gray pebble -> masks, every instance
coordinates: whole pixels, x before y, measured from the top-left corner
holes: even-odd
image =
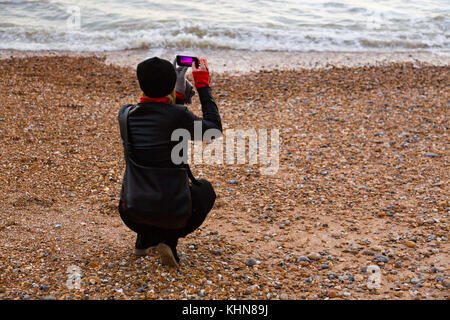
[[[50,295],[50,296],[45,297],[44,300],[56,300],[56,298],[55,297]]]
[[[248,258],[250,259],[247,259],[246,264],[248,267],[251,267],[257,264],[257,263],[256,259],[252,258]]]
[[[335,273],[329,273],[328,275],[328,279],[331,280],[338,279],[338,275]]]
[[[145,288],[143,287],[139,287],[136,291],[139,293],[145,292]]]
[[[425,156],[431,158],[435,158],[440,157],[440,155],[435,153],[425,153]]]
[[[231,180],[226,181],[229,183],[227,184],[238,184],[238,181],[233,179]]]
[[[342,276],[342,280],[352,282],[354,282],[355,279],[354,278],[350,273],[346,273]]]
[[[377,255],[374,257],[374,261],[379,262],[387,263],[389,259],[385,256],[381,255]]]
[[[301,262],[305,261],[309,263],[312,261],[307,257],[303,256],[300,257],[297,259],[297,262]]]
[[[440,268],[433,267],[431,270],[432,273],[436,273],[442,271]]]

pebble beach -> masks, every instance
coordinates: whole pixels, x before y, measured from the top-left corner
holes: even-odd
[[[191,165],[194,174],[212,181],[218,196],[214,208],[200,229],[179,242],[181,264],[178,270],[162,266],[155,251],[144,257],[133,256],[135,234],[123,224],[117,211],[122,176],[125,165],[116,114],[122,104],[138,102],[141,96],[132,63],[113,63],[106,56],[80,55],[26,55],[19,57],[3,54],[0,64],[0,120],[1,154],[0,197],[3,201],[0,216],[0,299],[258,299],[431,299],[450,299],[449,242],[449,125],[450,65],[417,61],[393,61],[381,64],[326,64],[313,68],[304,66],[259,68],[240,75],[212,70],[211,85],[226,129],[266,128],[280,130],[279,171],[273,176],[260,174],[259,165]],[[368,283],[372,266],[379,267],[380,282],[375,288]],[[190,109],[201,116],[200,103],[196,94]],[[69,285],[73,268],[78,270],[75,287]]]

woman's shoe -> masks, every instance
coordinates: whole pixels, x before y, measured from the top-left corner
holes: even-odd
[[[179,266],[177,261],[174,255],[172,250],[167,244],[163,243],[159,243],[156,248],[161,258],[161,263],[164,265],[177,268]]]
[[[144,235],[138,233],[137,235],[134,252],[134,255],[142,257],[148,255],[152,249],[154,249],[156,245],[154,242],[150,243],[145,239]]]
[[[141,257],[144,256],[148,255],[151,249],[155,247],[148,247],[150,248],[143,249],[139,249],[135,248],[134,251],[134,255]]]

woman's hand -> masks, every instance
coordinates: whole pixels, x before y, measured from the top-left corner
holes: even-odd
[[[189,104],[192,102],[192,98],[195,94],[195,92],[192,85],[186,78],[186,73],[188,69],[188,67],[183,66],[177,67],[176,58],[173,62],[177,77],[176,84],[175,88],[177,96],[180,100],[184,101],[184,103]]]
[[[193,72],[192,72],[194,80],[194,84],[197,89],[204,87],[208,87],[210,86],[209,81],[210,80],[208,64],[207,59],[203,58],[198,58],[199,62],[199,66],[197,67],[194,62],[192,66]]]
[[[198,69],[195,63],[192,66],[193,72],[198,71],[205,71],[209,72],[207,59],[205,58],[201,58],[197,57],[197,58],[199,61],[199,65]]]
[[[177,67],[177,66],[176,57],[173,63],[176,73],[177,77],[176,84],[176,88],[175,86],[176,92],[177,92],[184,95],[186,90],[186,73],[188,69],[188,67],[182,66]]]

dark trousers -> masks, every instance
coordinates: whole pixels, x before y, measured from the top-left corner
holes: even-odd
[[[129,219],[125,210],[122,205],[122,200],[119,204],[119,210],[121,218],[127,227],[137,233],[136,245],[134,246],[138,249],[145,249],[163,242],[176,249],[178,239],[186,236],[196,230],[204,221],[207,215],[211,210],[214,204],[216,197],[214,190],[210,182],[204,179],[199,179],[200,185],[191,184],[190,187],[192,203],[192,214],[184,227],[180,229],[164,229],[135,223]]]

